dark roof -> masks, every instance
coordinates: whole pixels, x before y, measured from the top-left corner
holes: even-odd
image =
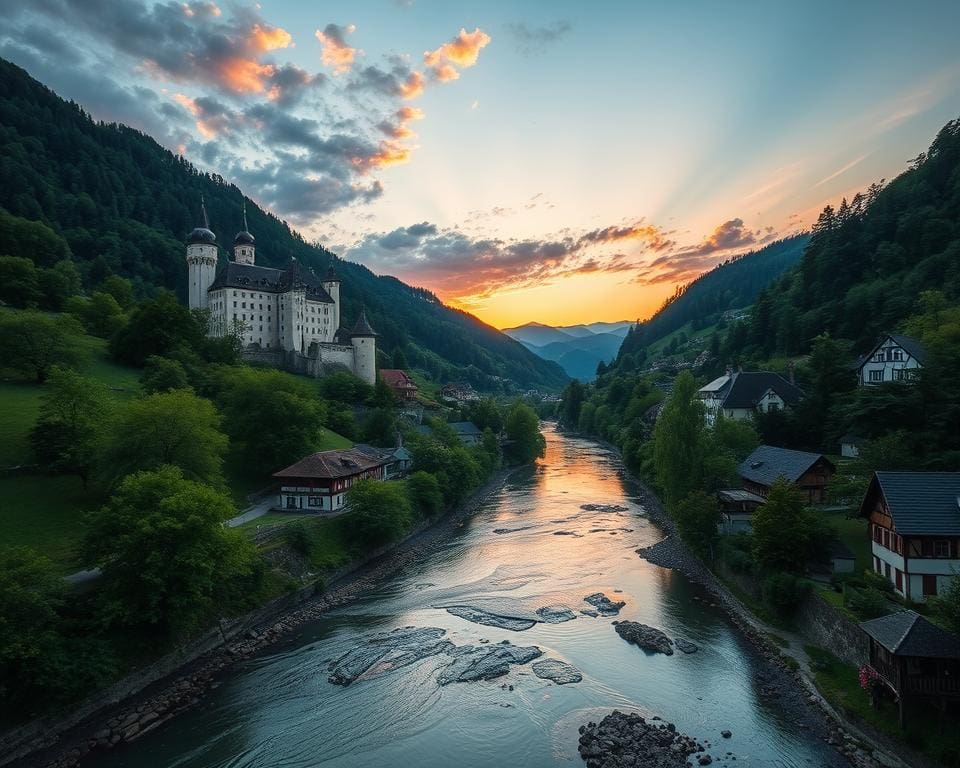
[[[860,627],[869,636],[889,651],[898,656],[956,659],[960,658],[960,637],[943,629],[910,609],[860,623]]]
[[[273,474],[277,478],[297,478],[330,479],[353,476],[373,468],[386,464],[387,460],[381,455],[372,455],[356,448],[324,451],[310,455],[292,465]]]
[[[717,491],[717,497],[723,501],[732,502],[750,502],[762,505],[767,503],[765,498],[747,490],[741,489],[725,489]]]
[[[329,303],[333,301],[316,276],[311,272],[300,268],[296,260],[292,260],[290,266],[284,270],[258,265],[242,264],[231,261],[227,262],[218,274],[208,290],[212,291],[224,288],[237,288],[278,293],[289,291],[294,286],[302,286],[305,290],[307,297],[312,300]]]
[[[785,477],[788,481],[795,482],[819,460],[823,459],[832,469],[834,465],[821,454],[792,450],[773,446],[761,445],[739,465],[738,474],[744,479],[769,487],[780,477]]]
[[[730,385],[722,404],[723,409],[753,409],[766,392],[771,389],[775,391],[787,405],[795,405],[803,396],[802,390],[777,373],[762,371],[757,372],[740,372],[732,374]]]
[[[867,362],[871,360],[876,351],[888,338],[902,348],[922,365],[926,363],[926,356],[925,349],[921,342],[913,337],[900,334],[884,334],[870,350],[870,351],[859,358],[855,365],[858,370]]]
[[[377,335],[370,325],[366,317],[365,309],[361,308],[360,314],[356,323],[351,333],[351,336],[375,336]]]
[[[205,227],[195,227],[188,235],[186,239],[187,244],[205,244],[216,245],[216,236],[211,230]]]
[[[881,491],[898,533],[924,535],[960,536],[960,472],[883,472],[876,472],[871,484],[871,491],[877,484]],[[869,490],[864,505],[871,495]]]
[[[482,432],[476,425],[469,421],[465,421],[461,422],[453,422],[448,424],[458,435],[465,436],[473,436],[482,435]]]
[[[243,244],[255,244],[255,239],[253,235],[247,231],[244,230],[239,232],[235,236],[234,241],[234,245]]]
[[[341,282],[338,276],[332,263],[331,263],[326,273],[325,282]]]

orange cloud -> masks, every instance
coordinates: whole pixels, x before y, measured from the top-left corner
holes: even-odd
[[[402,98],[410,100],[415,98],[422,94],[424,89],[425,84],[423,75],[417,71],[412,71],[408,77],[400,87],[400,94]]]
[[[315,35],[321,46],[321,59],[324,65],[333,68],[335,74],[342,74],[350,70],[357,54],[357,49],[349,46],[345,41],[345,34],[352,34],[355,30],[355,25],[350,25],[343,27],[333,24],[328,24],[324,30],[316,30]]]
[[[463,27],[457,36],[451,41],[432,51],[424,52],[424,61],[434,78],[440,82],[448,82],[459,78],[458,66],[461,69],[471,67],[476,64],[480,52],[491,40],[490,36],[478,28],[468,33]]]
[[[260,93],[266,90],[266,80],[272,76],[276,71],[274,66],[269,64],[261,64],[255,60],[236,57],[226,59],[221,65],[220,73],[223,84],[230,90],[236,93]]]
[[[363,157],[353,157],[352,162],[362,173],[372,169],[407,163],[410,159],[411,150],[396,141],[387,140],[380,143],[378,151],[374,154]]]
[[[196,126],[198,131],[205,139],[209,140],[217,136],[219,132],[211,120],[206,119],[200,105],[193,99],[181,93],[176,93],[173,97],[175,100],[196,118]]]
[[[292,37],[287,31],[279,27],[268,27],[257,24],[251,30],[250,42],[253,50],[259,53],[263,53],[279,49],[286,48],[292,43]]]

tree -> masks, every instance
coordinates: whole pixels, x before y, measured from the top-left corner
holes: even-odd
[[[397,401],[395,394],[389,385],[379,375],[375,382],[373,394],[369,401],[370,406],[379,409],[392,409],[396,407]]]
[[[0,721],[17,721],[41,707],[57,679],[63,654],[62,640],[58,632],[58,612],[64,602],[65,582],[49,559],[26,547],[0,548]]]
[[[393,353],[392,364],[394,369],[401,370],[405,370],[409,368],[409,364],[408,363],[402,347],[398,346]]]
[[[480,430],[491,429],[495,434],[499,434],[503,427],[504,418],[502,413],[494,398],[486,397],[473,403],[468,410],[468,417]]]
[[[373,397],[373,387],[354,375],[344,371],[338,371],[324,378],[319,381],[320,395],[325,399],[351,405],[358,405],[366,402]]]
[[[821,559],[833,534],[817,514],[805,508],[801,494],[796,485],[781,477],[772,484],[766,503],[754,512],[752,520],[752,553],[756,564],[761,571],[769,573],[783,572],[802,573],[808,564]]]
[[[372,548],[398,540],[409,529],[411,522],[411,506],[402,484],[382,482],[371,479],[357,481],[348,492],[347,499],[351,512],[352,533],[356,542],[363,548]]]
[[[153,394],[167,392],[178,389],[184,389],[190,386],[185,368],[179,361],[168,358],[152,355],[146,359],[144,369],[140,378],[141,387],[148,394]]]
[[[703,451],[703,408],[696,396],[697,388],[694,378],[688,371],[682,371],[675,380],[673,390],[656,422],[654,430],[654,458],[657,480],[663,489],[666,503],[671,508],[698,486],[702,475]]]
[[[74,263],[67,260],[58,262],[51,268],[37,270],[37,281],[39,290],[41,294],[40,304],[42,308],[55,311],[60,311],[69,297],[78,294],[82,290],[80,275]]]
[[[0,365],[31,378],[38,383],[44,382],[53,366],[74,364],[82,360],[79,344],[83,331],[76,319],[66,316],[51,316],[35,311],[28,311],[0,314]]]
[[[960,574],[955,574],[951,579],[945,591],[933,600],[933,610],[954,633],[960,634]]]
[[[241,452],[246,466],[251,470],[264,474],[278,470],[317,450],[323,433],[326,410],[315,389],[308,381],[277,370],[251,368],[247,366],[231,367],[222,366],[216,369],[214,387],[217,391],[216,399],[224,415],[225,429]]]
[[[132,281],[118,275],[114,274],[106,277],[100,284],[99,290],[112,296],[124,311],[128,310],[133,306],[135,299]]]
[[[186,478],[222,487],[222,464],[229,440],[220,430],[220,417],[211,401],[199,397],[190,390],[181,390],[151,395],[125,403],[120,409],[114,427],[106,437],[101,464],[106,479],[111,482],[133,472],[156,470],[167,465],[177,467]]]
[[[107,505],[91,515],[83,547],[87,558],[103,572],[101,592],[103,610],[108,623],[123,626],[151,626],[163,636],[176,636],[195,629],[224,608],[224,596],[232,592],[231,583],[254,575],[255,550],[241,533],[222,524],[235,512],[228,494],[185,478],[181,469],[164,465],[153,471],[138,472],[123,479]]]
[[[85,488],[99,456],[100,444],[112,410],[110,395],[105,385],[70,369],[57,366],[52,371],[41,404],[39,418],[30,436],[35,455],[42,465],[55,472],[79,475]]]
[[[431,518],[440,513],[443,507],[443,495],[438,481],[436,477],[424,471],[418,471],[411,474],[407,481],[408,494],[413,509],[421,520]]]
[[[396,445],[397,427],[397,421],[394,411],[389,408],[377,408],[369,413],[363,425],[362,434],[365,441],[371,444],[383,447],[388,447]]]
[[[127,318],[123,310],[111,294],[97,291],[88,299],[78,296],[71,297],[66,303],[66,311],[78,319],[90,334],[103,338],[110,338],[126,324]]]
[[[578,380],[574,379],[566,386],[562,394],[562,404],[561,419],[564,425],[568,426],[569,428],[576,429],[580,419],[580,413],[585,397],[585,388]]]
[[[39,287],[37,271],[33,262],[27,258],[11,256],[0,256],[0,299],[11,306],[23,308],[36,306],[41,297],[41,292]]]
[[[146,300],[135,307],[130,316],[128,323],[111,338],[110,351],[118,360],[132,365],[141,366],[150,355],[168,356],[181,345],[200,350],[205,344],[207,330],[202,313],[194,313],[178,302],[174,294],[168,291],[162,291],[153,299]]]
[[[510,409],[504,423],[504,430],[508,441],[505,447],[505,452],[515,463],[522,464],[530,463],[544,456],[546,446],[545,439],[540,430],[538,417],[535,411],[528,405],[518,400]]]
[[[716,499],[702,491],[696,490],[685,497],[675,506],[674,515],[680,536],[701,556],[707,556],[712,554],[714,544],[718,536],[718,525],[720,521],[720,514]]]

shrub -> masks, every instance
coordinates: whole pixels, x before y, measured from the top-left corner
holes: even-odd
[[[779,573],[768,577],[763,583],[762,592],[764,601],[779,617],[789,617],[794,613],[799,604],[810,591],[810,584],[789,573]]]
[[[879,617],[887,613],[887,600],[883,592],[873,588],[858,588],[847,585],[845,592],[845,606],[861,619],[866,620]]]
[[[306,524],[302,522],[295,522],[285,526],[283,533],[285,542],[292,550],[305,557],[310,557],[314,549],[314,543]]]

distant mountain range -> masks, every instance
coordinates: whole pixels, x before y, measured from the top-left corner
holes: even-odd
[[[533,322],[514,328],[504,329],[504,333],[518,341],[541,359],[557,362],[569,376],[584,381],[592,381],[595,377],[597,365],[600,361],[608,362],[615,358],[622,342],[632,324],[629,320],[616,322],[599,322],[570,326],[555,327]]]

